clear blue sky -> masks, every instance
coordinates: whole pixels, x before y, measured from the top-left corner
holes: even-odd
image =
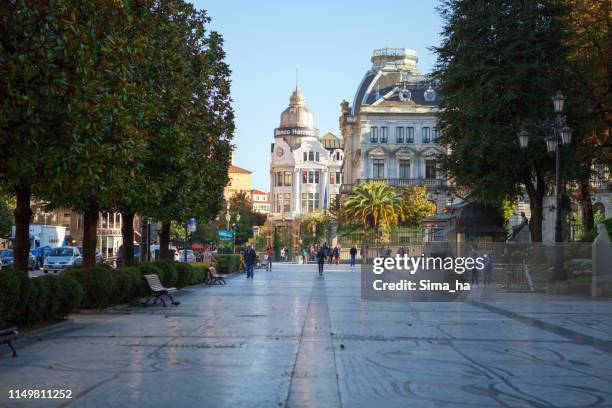
[[[265,191],[269,190],[270,145],[273,141],[273,129],[279,126],[280,114],[286,108],[295,85],[295,69],[299,66],[299,81],[308,106],[315,113],[315,123],[322,135],[329,131],[339,136],[338,120],[342,98],[352,103],[358,85],[371,64],[370,59],[373,49],[391,47],[416,49],[419,57],[419,66],[422,72],[430,72],[436,59],[428,48],[439,43],[441,20],[435,9],[439,2],[435,0],[391,0],[381,1],[343,0],[284,0],[197,0],[196,7],[206,9],[213,20],[210,27],[223,35],[228,62],[232,70],[232,95],[236,117],[235,148],[235,164],[253,171],[252,186]]]

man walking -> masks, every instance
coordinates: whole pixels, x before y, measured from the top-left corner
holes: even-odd
[[[323,276],[323,270],[325,262],[325,260],[327,256],[327,246],[325,243],[324,245],[320,247],[317,253],[317,259],[319,276]]]
[[[252,279],[254,275],[254,265],[256,261],[256,257],[257,257],[256,253],[253,249],[250,244],[249,244],[244,254],[244,259],[246,268],[247,278],[251,278]]]
[[[471,261],[472,265],[474,265],[471,269],[471,276],[470,283],[478,285],[479,281],[478,276],[480,271],[476,268],[475,264],[476,260],[479,256],[477,250],[477,246],[473,245],[469,253],[468,254],[468,259],[469,259],[473,260]]]
[[[351,267],[355,266],[356,260],[357,249],[356,249],[355,245],[353,245],[350,250],[350,265]]]

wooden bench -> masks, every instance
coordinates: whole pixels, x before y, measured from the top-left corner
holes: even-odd
[[[177,306],[181,303],[175,301],[172,297],[170,293],[178,290],[173,287],[167,288],[162,285],[159,278],[160,277],[156,274],[143,275],[153,295],[146,299],[146,301],[142,306],[147,306],[150,299],[154,297],[153,305],[155,305],[158,299],[161,300],[163,307],[167,306],[162,296],[167,296],[171,300],[171,304]]]
[[[211,280],[207,283],[210,285],[214,285],[217,283],[221,284],[225,284],[224,276],[217,273],[216,268],[214,267],[210,267],[209,270],[211,274]]]
[[[15,349],[12,343],[17,337],[19,333],[16,326],[11,328],[4,329],[0,329],[0,344],[6,344],[9,346],[12,351],[13,355],[13,357],[17,357],[17,354]]]

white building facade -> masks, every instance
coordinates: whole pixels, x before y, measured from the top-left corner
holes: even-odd
[[[356,93],[352,107],[345,100],[341,105],[340,126],[342,133],[346,158],[344,162],[345,184],[342,189],[342,193],[349,193],[355,186],[368,181],[377,181],[399,187],[422,185],[428,187],[429,197],[440,210],[447,205],[446,190],[447,182],[437,169],[436,156],[446,151],[436,143],[438,137],[437,120],[439,96],[430,77],[421,74],[417,67],[418,58],[415,51],[407,49],[385,49],[374,50],[371,69],[367,71]]]
[[[280,127],[274,131],[274,142],[271,147],[270,183],[270,199],[271,205],[269,217],[270,221],[287,221],[298,220],[304,215],[326,209],[338,195],[342,181],[342,166],[344,157],[341,140],[330,134],[326,134],[324,138],[319,138],[319,132],[314,123],[314,114],[307,108],[301,89],[297,86],[290,99],[290,105],[281,115]]]

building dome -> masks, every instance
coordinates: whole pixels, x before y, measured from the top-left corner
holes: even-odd
[[[298,85],[295,90],[291,95],[289,107],[283,111],[281,115],[280,128],[291,128],[295,127],[308,128],[314,128],[314,115],[306,106],[304,97]]]

